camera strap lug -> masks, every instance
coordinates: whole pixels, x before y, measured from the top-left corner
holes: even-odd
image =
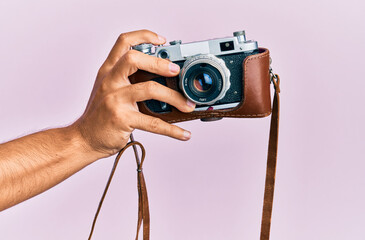
[[[280,79],[279,75],[274,73],[271,66],[272,60],[270,56],[270,66],[269,70],[270,78],[270,83],[271,81],[274,85],[275,91],[278,93],[280,93]]]

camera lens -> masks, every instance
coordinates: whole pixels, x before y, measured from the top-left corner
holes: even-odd
[[[198,91],[201,92],[206,92],[211,89],[213,81],[211,77],[208,73],[198,73],[198,75],[194,78],[193,83],[194,88]]]
[[[186,78],[185,76],[186,87],[184,91],[189,98],[196,102],[209,102],[217,98],[222,90],[223,83],[223,79],[218,69],[209,64],[203,63],[198,63],[191,67],[186,71]]]
[[[223,60],[216,57],[210,54],[192,56],[188,59],[187,59],[182,68],[180,74],[180,87],[186,97],[197,104],[204,105],[209,105],[223,98],[230,86],[230,73]]]

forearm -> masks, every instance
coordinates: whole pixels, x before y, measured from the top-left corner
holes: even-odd
[[[12,206],[36,195],[50,188],[66,179],[89,164],[101,157],[98,154],[90,149],[74,127],[66,127],[43,131],[20,138],[0,145],[0,211]]]
[[[89,164],[101,158],[110,156],[116,153],[126,145],[133,130],[138,129],[168,136],[185,141],[190,139],[190,133],[179,127],[165,122],[158,118],[143,114],[138,111],[137,102],[153,99],[167,103],[183,112],[193,112],[195,104],[189,101],[180,93],[154,81],[146,81],[131,85],[128,77],[134,74],[138,69],[166,77],[173,77],[178,75],[180,70],[179,66],[165,59],[154,57],[131,49],[132,46],[144,43],[150,43],[156,45],[164,44],[166,39],[148,30],[142,30],[128,33],[121,34],[105,62],[99,70],[87,107],[83,115],[72,125],[68,127],[48,130],[23,137],[0,145],[0,211],[36,195],[56,185]]]

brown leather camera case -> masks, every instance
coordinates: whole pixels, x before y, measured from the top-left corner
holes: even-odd
[[[234,108],[218,110],[197,111],[190,113],[183,113],[172,106],[172,112],[166,113],[156,113],[149,110],[144,102],[139,102],[138,105],[140,111],[145,114],[160,118],[168,122],[173,123],[187,121],[197,119],[204,119],[225,117],[246,118],[250,118],[265,117],[271,114],[270,82],[269,67],[270,63],[269,50],[264,48],[259,48],[260,52],[261,53],[249,56],[243,61],[243,98],[240,104]],[[135,83],[147,81],[159,76],[140,70],[130,77],[131,83]],[[177,90],[179,86],[175,83],[179,82],[176,76],[175,78],[166,78],[167,86],[170,88]]]

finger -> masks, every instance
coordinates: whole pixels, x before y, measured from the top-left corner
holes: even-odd
[[[147,30],[140,30],[136,31],[124,33],[119,36],[116,42],[110,52],[101,69],[106,72],[110,70],[127,51],[133,46],[144,43],[151,43],[155,45],[163,44],[167,41],[165,38],[151,31]]]
[[[170,124],[158,118],[143,114],[139,112],[137,112],[133,115],[132,120],[132,128],[138,129],[150,132],[171,137],[176,139],[183,140],[189,140],[191,137],[191,133],[175,125]]]
[[[176,91],[154,81],[146,81],[148,82],[143,82],[130,85],[120,91],[127,91],[130,98],[132,102],[139,102],[147,100],[153,99],[167,103],[174,106],[178,109],[183,112],[189,112],[193,111],[195,107],[195,103],[192,102],[187,99],[180,93]]]
[[[176,64],[173,63],[165,59],[154,57],[135,50],[130,50],[119,60],[112,70],[112,74],[113,78],[120,79],[120,78],[124,79],[136,72],[139,69],[143,70],[163,76],[170,77],[176,76],[180,72],[180,67]]]

